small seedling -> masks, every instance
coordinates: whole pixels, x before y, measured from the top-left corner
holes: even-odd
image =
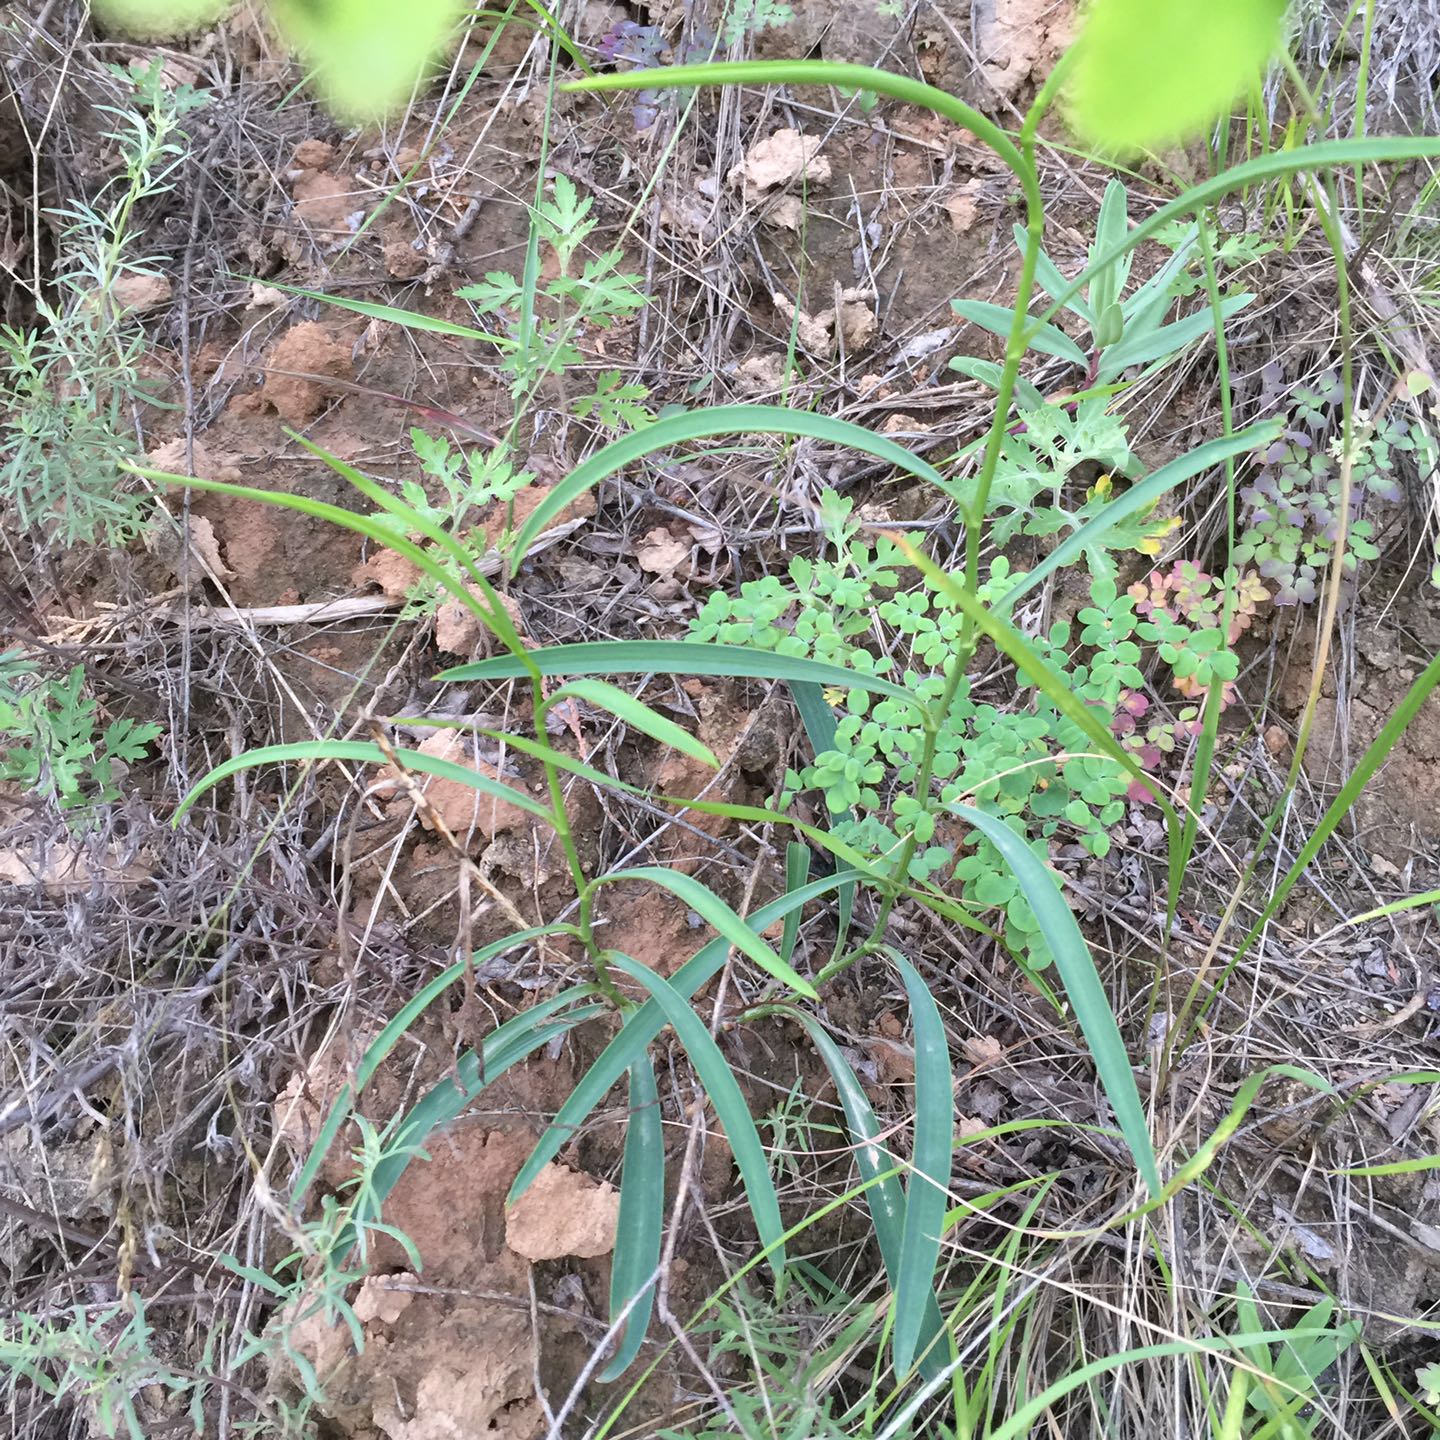
[[[120,798],[118,778],[126,766],[144,759],[150,743],[162,733],[159,725],[119,717],[101,726],[98,702],[85,694],[85,667],[76,664],[62,681],[43,681],[37,677],[35,666],[13,651],[0,656],[0,764],[0,779],[12,781],[65,811],[81,811]]]

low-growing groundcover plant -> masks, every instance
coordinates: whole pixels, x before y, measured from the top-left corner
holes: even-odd
[[[1440,141],[1372,138],[1275,152],[1199,183],[1131,229],[1114,199],[1084,275],[1071,281],[1041,275],[1045,215],[1035,158],[1038,121],[1073,73],[1081,126],[1106,139],[1107,84],[1135,89],[1141,114],[1149,76],[1105,28],[1087,32],[1035,101],[1017,141],[942,91],[882,71],[816,62],[729,64],[605,77],[591,88],[627,89],[712,83],[831,84],[926,106],[986,142],[1017,179],[1026,213],[1021,274],[989,427],[975,465],[937,468],[885,437],[825,415],[753,404],[665,416],[607,444],[549,491],[510,541],[512,564],[568,504],[628,466],[711,437],[772,435],[853,447],[950,498],[964,530],[963,559],[947,566],[901,535],[862,536],[838,499],[825,502],[831,548],[778,583],[715,605],[707,637],[529,648],[457,528],[455,508],[504,491],[425,440],[431,476],[451,491],[451,512],[401,497],[316,449],[373,509],[371,513],[220,483],[156,476],[321,516],[402,554],[486,627],[502,654],[447,673],[457,683],[520,680],[527,723],[479,731],[535,763],[545,779],[540,796],[415,750],[397,752],[407,769],[460,781],[551,826],[576,892],[573,913],[465,956],[414,996],[371,1043],[323,1126],[291,1197],[298,1212],[377,1069],[427,1008],[492,956],[565,935],[587,956],[591,977],[517,1013],[457,1061],[456,1072],[365,1144],[360,1185],[326,1202],[316,1248],[255,1281],[286,1294],[319,1272],[322,1305],[343,1320],[343,1286],[398,1177],[430,1136],[510,1068],[599,1015],[612,1017],[612,1037],[542,1135],[510,1193],[517,1197],[619,1084],[626,1085],[627,1126],[604,1382],[639,1375],[662,1254],[666,1149],[651,1046],[667,1028],[685,1051],[733,1154],[760,1245],[713,1301],[746,1325],[762,1277],[775,1301],[815,1276],[793,1247],[814,1217],[785,1225],[769,1156],[723,1047],[694,1002],[735,953],[749,969],[743,1004],[727,1025],[782,1015],[807,1033],[834,1084],[859,1181],[833,1204],[866,1201],[890,1294],[871,1317],[873,1382],[842,1414],[812,1375],[784,1412],[791,1434],[1024,1436],[1065,1396],[1145,1359],[1187,1356],[1213,1404],[1216,1434],[1284,1433],[1324,1368],[1286,1358],[1328,1354],[1354,1339],[1326,1311],[1287,1327],[1238,1307],[1208,1334],[1149,1339],[1116,1356],[1079,1355],[1063,1381],[1032,1394],[1022,1368],[995,1383],[1004,1345],[1030,1343],[990,1288],[992,1351],[961,1350],[960,1325],[985,1307],[938,1284],[943,1251],[975,1208],[950,1194],[957,1140],[950,1042],[927,979],[895,944],[888,921],[902,902],[974,931],[1000,930],[1089,1052],[1109,1109],[1106,1146],[1123,1143],[1133,1164],[1099,1228],[1163,1258],[1148,1220],[1200,1180],[1246,1115],[1268,1074],[1251,1075],[1209,1137],[1156,1154],[1129,1047],[1050,861],[1049,841],[1063,826],[1101,857],[1108,826],[1140,787],[1168,834],[1168,921],[1173,918],[1209,764],[1195,764],[1189,812],[1175,804],[1135,738],[1144,661],[1207,707],[1196,741],[1211,754],[1238,615],[1262,602],[1237,556],[1220,598],[1204,570],[1156,571],[1137,597],[1116,583],[1116,553],[1150,553],[1157,502],[1180,483],[1282,442],[1280,424],[1225,434],[1177,462],[1066,507],[1058,458],[1083,423],[1129,459],[1114,413],[1085,396],[1057,406],[1020,372],[1054,315],[1030,316],[1037,279],[1057,310],[1079,298],[1091,309],[1089,347],[1060,355],[1098,380],[1108,350],[1165,314],[1126,313],[1122,265],[1143,242],[1244,186],[1327,167],[1440,154]],[[567,776],[623,792],[627,786],[551,743],[557,709],[576,700],[709,764],[715,760],[691,734],[605,677],[658,673],[781,681],[791,688],[811,739],[813,762],[793,783],[822,794],[831,824],[808,824],[789,810],[673,801],[794,832],[784,892],[743,916],[691,875],[652,864],[591,875],[580,860],[561,786]],[[834,978],[861,961],[886,968],[906,994],[915,1053],[912,1132],[888,1135],[819,1005]],[[716,934],[667,978],[608,945],[595,917],[607,885],[649,882],[670,891]],[[1229,0],[1210,7],[1188,60],[1209,119],[1251,78],[1268,45],[1225,48],[1253,30]],[[1432,661],[1266,902],[1263,924],[1321,847],[1440,676]],[[187,797],[186,806],[245,767],[336,760],[382,764],[390,747],[331,739],[267,747],[222,763]],[[1031,635],[1016,619],[1019,602],[1066,566],[1088,574],[1088,601],[1070,629]],[[1353,524],[1354,418],[1341,385],[1340,497],[1325,556],[1338,581]],[[1014,672],[1030,707],[1018,717],[971,698],[981,646]],[[838,919],[833,958],[812,968],[798,957],[795,918],[823,903]],[[1000,527],[1054,544],[1025,572],[983,554]],[[1188,309],[1157,352],[1138,345],[1132,365],[1154,364],[1207,331]],[[1221,340],[1230,300],[1207,284],[1209,334]],[[857,642],[871,606],[895,644],[883,650]],[[517,296],[497,283],[475,299],[503,321]],[[535,314],[518,314],[498,348],[529,363],[520,334]],[[744,1424],[776,1433],[770,1410],[747,1405]],[[1128,110],[1114,148],[1144,143]],[[811,879],[810,848],[823,852],[832,869]],[[1299,1084],[1327,1088],[1315,1075],[1283,1066]],[[1097,0],[1096,17],[1136,8]],[[1272,1381],[1257,1403],[1256,1372]]]

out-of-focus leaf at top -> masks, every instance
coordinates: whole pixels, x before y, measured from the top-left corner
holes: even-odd
[[[98,19],[105,25],[117,29],[134,38],[168,38],[210,24],[229,8],[229,0],[94,0],[93,9]]]
[[[309,70],[329,106],[348,120],[375,118],[403,101],[443,42],[463,7],[453,0],[310,0],[272,0],[271,10],[282,35]]]
[[[1280,45],[1287,0],[1094,0],[1084,21],[1071,91],[1071,120],[1086,140],[1114,154],[1154,149],[1191,138],[1216,121],[1248,86],[1258,79]]]

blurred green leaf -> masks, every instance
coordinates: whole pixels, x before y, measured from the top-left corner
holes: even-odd
[[[95,16],[107,26],[112,26],[135,38],[148,39],[172,38],[186,32],[208,26],[229,8],[228,0],[92,0]]]
[[[1081,136],[1111,152],[1126,153],[1166,146],[1193,137],[1220,118],[1244,90],[1261,79],[1266,66],[1281,44],[1286,0],[1092,0],[1080,35],[1071,92],[1073,124]]]
[[[271,0],[271,9],[283,37],[310,70],[323,96],[336,113],[349,120],[375,119],[405,101],[441,47],[465,7],[457,0],[324,0]]]

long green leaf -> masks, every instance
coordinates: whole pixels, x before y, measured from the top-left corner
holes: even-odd
[[[347,463],[294,431],[287,433],[381,510],[393,515],[408,527],[422,534],[454,561],[467,580],[459,589],[459,596],[468,609],[524,664],[526,648],[509,613],[488,581],[480,571],[471,552],[447,529],[428,516],[422,514]],[[484,596],[484,604],[469,592],[473,586]]]
[[[824,415],[777,406],[744,404],[717,407],[670,416],[611,442],[584,461],[548,491],[520,529],[514,541],[511,564],[518,564],[538,535],[552,524],[559,513],[602,481],[645,456],[699,439],[724,435],[771,434],[818,439],[866,453],[944,491],[946,482],[937,470],[895,442],[851,422]]]
[[[807,998],[818,999],[814,987],[781,958],[732,908],[692,876],[660,866],[645,866],[614,872],[597,880],[596,885],[627,881],[641,881],[655,884],[670,891],[730,943],[780,981]]]
[[[611,1325],[630,1306],[617,1352],[598,1378],[606,1384],[618,1379],[636,1358],[647,1331],[654,1298],[653,1280],[661,1254],[665,1174],[662,1118],[654,1072],[648,1055],[642,1054],[630,1067],[627,1131],[621,1172],[620,1201],[610,1288]]]
[[[686,1051],[724,1129],[747,1195],[759,1237],[776,1278],[777,1291],[783,1290],[785,1257],[780,1211],[766,1156],[752,1117],[731,1068],[686,998],[661,976],[622,952],[606,951],[607,962],[647,989]]]
[[[120,467],[126,471],[158,483],[243,499],[287,509],[326,521],[359,534],[409,560],[431,580],[493,628],[493,617],[487,616],[467,587],[428,551],[412,542],[378,519],[299,494],[292,494],[159,471],[124,461]],[[334,459],[316,447],[316,453],[328,463]],[[520,673],[527,674],[522,664]]]
[[[589,1115],[639,1056],[643,1055],[667,1022],[658,1005],[651,999],[630,1015],[620,1030],[576,1084],[513,1182],[506,1201],[513,1205],[543,1167],[573,1139]],[[745,923],[752,931],[760,932],[793,911],[856,880],[856,873],[848,870],[820,878],[759,908]],[[722,935],[706,944],[670,977],[670,985],[681,997],[690,998],[721,970],[731,949],[730,942]]]
[[[894,1286],[893,1360],[898,1380],[910,1372],[923,1341],[929,1302],[934,1304],[934,1282],[948,1202],[954,1131],[954,1097],[947,1035],[934,997],[911,963],[892,949],[891,956],[902,977],[911,1009],[915,1056],[915,1113],[911,1176],[906,1191],[906,1203],[897,1275]]]
[[[273,281],[264,281],[265,284],[292,294],[367,317],[397,324],[414,330],[485,342],[505,350],[516,348],[517,342],[510,338],[408,310],[368,301],[330,294]]]
[[[570,926],[550,925],[514,933],[475,952],[472,961],[460,961],[439,974],[408,1000],[372,1040],[357,1065],[354,1076],[334,1102],[292,1189],[292,1205],[298,1206],[308,1192],[334,1140],[360,1093],[373,1077],[380,1064],[425,1011],[473,965],[478,966],[499,955],[550,934],[569,933]],[[501,1049],[512,1043],[515,1036],[539,1023],[558,1010],[598,993],[596,985],[574,987],[535,1005],[498,1027],[488,1042]]]
[[[715,769],[719,769],[719,762],[711,750],[677,723],[658,713],[622,689],[598,679],[582,678],[567,682],[551,695],[545,703],[546,712],[566,698],[572,696],[614,715],[636,730]]]
[[[798,890],[808,882],[812,853],[809,847],[802,842],[792,841],[787,844],[785,855],[785,887],[787,892]],[[798,910],[789,912],[783,923],[779,955],[787,964],[791,963],[798,937],[801,916]]]
[[[1269,419],[1228,437],[1211,440],[1176,458],[1110,501],[1098,515],[1060,542],[1051,553],[1007,592],[996,608],[1009,614],[1019,599],[1059,569],[1075,562],[1115,526],[1135,515],[1144,513],[1176,486],[1236,456],[1270,443],[1282,430],[1282,422]]]
[[[831,1075],[842,1109],[861,1180],[866,1183],[865,1197],[892,1292],[898,1293],[907,1200],[896,1169],[897,1160],[881,1147],[882,1129],[861,1083],[835,1043],[815,1016],[790,1008],[785,1012],[805,1028]],[[946,1332],[933,1288],[927,1292],[917,1342],[920,1354],[919,1369],[925,1380],[933,1379],[945,1369],[947,1356],[936,1342]]]
[[[805,658],[755,651],[739,646],[684,640],[588,642],[530,650],[529,658],[543,676],[660,673],[812,682],[824,686],[852,688],[903,700],[920,710],[922,703],[904,687],[854,670]],[[446,670],[437,677],[444,681],[498,680],[523,677],[527,672],[514,656],[499,656]]]
[[[373,742],[321,739],[264,747],[244,752],[221,763],[200,780],[183,799],[176,811],[173,821],[178,822],[202,795],[233,774],[267,764],[294,761],[314,762],[340,760],[350,760],[379,765],[389,764],[389,757]],[[396,748],[393,753],[407,769],[460,783],[550,823],[550,810],[525,792],[504,784],[470,767],[408,749]]]
[[[1160,1195],[1161,1183],[1149,1128],[1124,1041],[1084,937],[1053,876],[1021,837],[997,818],[959,802],[949,808],[980,831],[993,843],[1020,885],[1054,959],[1079,1026],[1092,1055],[1103,1088],[1141,1174],[1154,1197]]]
[[[953,300],[952,307],[961,317],[1002,338],[1007,338],[1014,323],[1014,309],[987,302],[968,300]],[[1036,352],[1064,359],[1083,368],[1088,362],[1085,353],[1078,344],[1056,326],[1048,324],[1034,326],[1028,341],[1028,348]]]
[[[480,1053],[469,1051],[458,1060],[455,1072],[434,1087],[408,1111],[397,1129],[396,1139],[403,1147],[423,1144],[428,1136],[457,1117],[492,1083],[516,1063],[583,1023],[607,1013],[604,1005],[594,1004],[577,1007],[559,1020],[548,1024],[535,1024],[529,1012],[518,1018],[531,1022],[497,1044],[494,1036],[482,1045]],[[362,1220],[374,1218],[414,1157],[410,1149],[388,1155],[373,1169],[369,1191],[374,1206],[356,1216]]]

